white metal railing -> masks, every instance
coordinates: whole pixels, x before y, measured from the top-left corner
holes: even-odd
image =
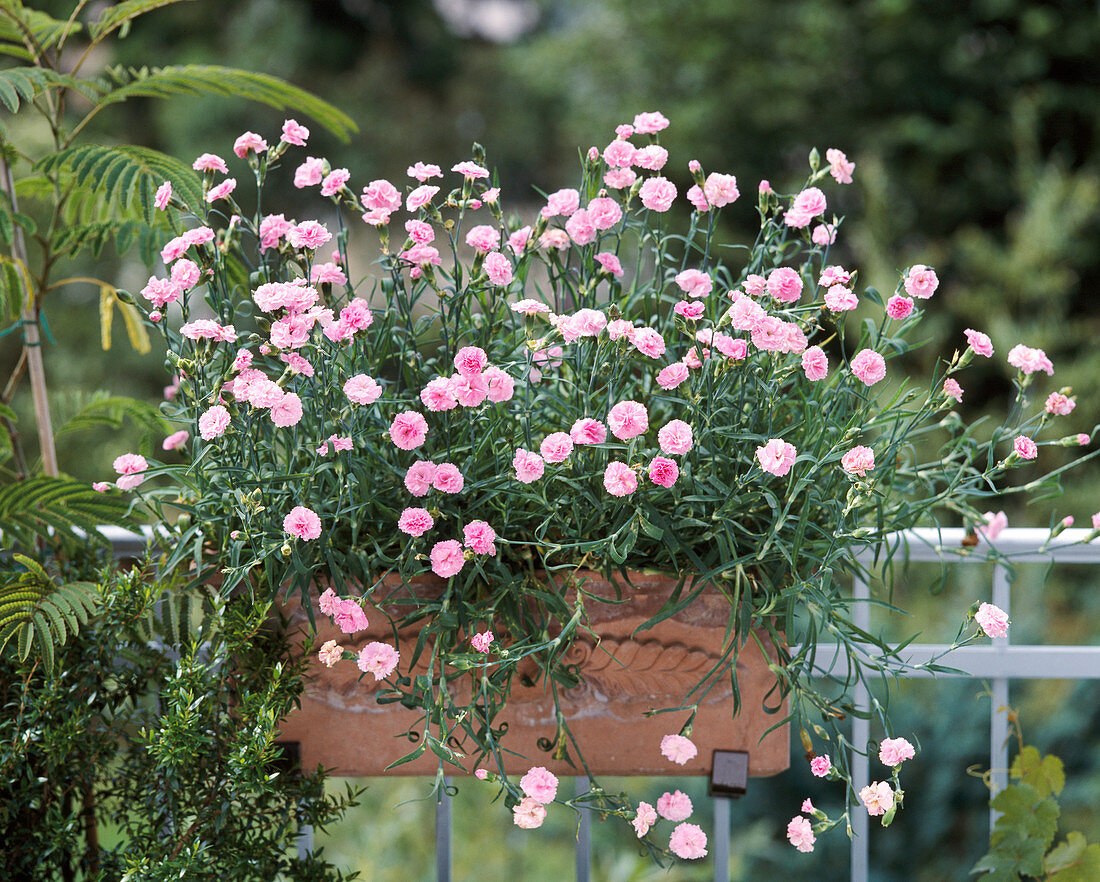
[[[913,668],[901,674],[905,677],[978,678],[991,680],[990,739],[991,786],[994,794],[1007,785],[1009,727],[1007,713],[1011,679],[1100,679],[1100,646],[1013,645],[1008,637],[992,640],[991,644],[962,647],[939,659],[948,646],[939,644],[911,644],[904,649],[904,661]],[[1092,530],[1067,529],[1052,541],[1047,529],[1011,528],[1004,530],[993,544],[996,550],[1016,563],[1100,564],[1100,540],[1080,545]],[[960,528],[914,530],[891,537],[889,541],[903,543],[902,557],[912,562],[950,561],[967,564],[988,563],[984,544],[965,555],[958,555],[966,532]],[[715,882],[729,882],[730,799],[714,798],[714,827],[711,842]],[[451,881],[451,798],[441,793],[436,809],[436,861],[438,882]],[[868,882],[868,815],[857,810],[853,812],[850,882]],[[591,862],[591,816],[588,810],[581,810],[575,861],[577,882],[589,882]],[[117,556],[140,553],[149,537],[105,527],[100,531],[111,541]],[[1011,615],[1011,592],[1005,565],[994,562],[990,601]],[[867,631],[870,627],[870,590],[867,584],[857,579],[853,586],[853,623]],[[847,662],[844,648],[822,643],[818,649],[818,666],[823,674]],[[869,758],[854,749],[850,762],[855,790],[869,783]],[[870,720],[853,718],[852,744],[865,746],[870,739]],[[304,826],[299,835],[299,853],[312,851],[313,830]],[[934,673],[919,667],[935,658],[959,673]],[[856,706],[868,708],[870,695],[861,683],[853,689]],[[578,777],[575,782],[577,794],[587,791],[587,780]],[[990,810],[990,826],[997,816]]]

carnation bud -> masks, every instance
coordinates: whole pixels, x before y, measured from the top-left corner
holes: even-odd
[[[600,151],[598,147],[593,146],[588,149],[587,156],[588,161],[593,163],[597,162],[600,158]]]
[[[289,557],[293,554],[293,550],[289,543],[284,543],[280,550],[283,557]]]

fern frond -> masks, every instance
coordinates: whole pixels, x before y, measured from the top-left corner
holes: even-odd
[[[127,418],[150,437],[167,433],[168,425],[156,407],[135,399],[118,396],[111,396],[103,392],[97,392],[89,398],[78,401],[76,411],[55,430],[55,437],[60,438],[72,433],[103,427],[119,430]]]
[[[114,493],[98,493],[86,484],[71,479],[41,476],[0,487],[0,530],[4,547],[32,547],[34,540],[56,541],[57,536],[72,536],[75,530],[84,531],[87,542],[107,544],[96,528],[101,525],[133,526],[127,514],[129,507],[126,498]]]
[[[3,0],[0,4],[0,8],[5,14],[0,16],[0,40],[21,47],[29,40],[39,54],[50,48],[66,33],[74,34],[83,29],[79,23],[70,24],[66,21],[56,19],[41,11],[27,8],[15,0]],[[32,53],[28,52],[24,57],[28,60],[32,58]]]
[[[163,98],[178,95],[212,94],[257,101],[281,110],[294,110],[306,114],[346,143],[358,128],[353,120],[333,105],[283,80],[269,75],[215,65],[187,65],[161,68],[134,70],[113,69],[112,74],[124,84],[105,94],[100,101],[104,105],[124,101],[134,97],[154,97]]]
[[[88,145],[68,149],[49,155],[35,165],[35,170],[46,174],[59,173],[68,176],[68,182],[84,192],[73,194],[78,202],[81,196],[102,197],[106,211],[114,211],[119,219],[140,219],[150,225],[157,214],[153,202],[156,190],[166,179],[172,181],[173,193],[189,207],[202,205],[202,189],[200,179],[188,165],[156,150],[129,145],[106,146],[102,145]]]
[[[94,259],[98,259],[107,243],[113,239],[118,256],[123,258],[136,243],[140,259],[149,267],[156,261],[161,246],[165,238],[166,225],[155,221],[152,227],[143,221],[112,219],[89,223],[72,223],[59,230],[54,240],[55,253],[74,255],[85,249],[89,251]]]
[[[106,10],[90,28],[89,33],[93,42],[98,42],[114,30],[121,28],[134,19],[154,9],[181,2],[189,2],[189,0],[125,0]]]
[[[104,90],[89,81],[62,74],[48,68],[19,67],[0,71],[0,100],[10,112],[15,113],[19,110],[21,103],[30,103],[39,95],[51,89],[71,89],[94,103],[98,100]]]
[[[11,573],[0,586],[0,653],[4,650],[11,639],[15,637],[20,661],[26,661],[33,645],[37,647],[48,672],[53,668],[55,649],[77,633],[100,608],[100,600],[97,585],[87,582],[58,583],[35,559],[16,553],[12,558],[26,570],[21,573]]]

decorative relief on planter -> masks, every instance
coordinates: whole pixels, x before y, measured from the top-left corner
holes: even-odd
[[[741,649],[736,668],[743,703],[737,718],[732,720],[732,695],[727,671],[698,707],[692,738],[700,750],[698,756],[683,767],[669,762],[659,752],[660,737],[678,730],[687,717],[686,711],[646,717],[645,711],[673,706],[721,659],[729,603],[718,593],[705,592],[690,608],[634,636],[632,632],[657,612],[677,583],[667,577],[632,574],[632,585],[621,587],[627,604],[585,603],[591,626],[600,639],[582,633],[563,660],[583,672],[583,682],[559,694],[561,708],[592,772],[603,775],[676,775],[709,774],[713,749],[748,751],[751,776],[773,775],[789,767],[789,733],[786,725],[760,737],[787,713],[785,705],[779,714],[766,714],[762,703],[776,682],[754,640]],[[403,735],[421,716],[397,704],[377,705],[375,698],[380,685],[370,674],[362,677],[354,662],[343,660],[329,670],[313,658],[312,681],[302,699],[302,706],[283,723],[283,738],[300,742],[302,763],[309,769],[319,763],[339,775],[374,776],[416,746]],[[516,676],[508,705],[500,717],[509,727],[502,746],[523,755],[505,762],[510,772],[522,772],[533,765],[542,765],[561,775],[577,774],[577,769],[537,748],[539,739],[553,740],[556,730],[553,699],[540,685],[524,685]],[[393,641],[386,615],[368,607],[369,630],[346,636],[320,615],[316,645],[330,638],[355,651],[372,640]],[[430,752],[388,774],[434,774],[438,760]],[[616,588],[593,574],[585,590],[612,598]],[[415,628],[399,633],[399,648],[404,654],[415,642]],[[304,627],[308,625],[304,611],[292,607],[291,616]],[[761,637],[770,654],[774,654],[766,635]]]

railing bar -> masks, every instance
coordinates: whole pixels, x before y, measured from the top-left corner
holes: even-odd
[[[436,876],[437,882],[451,882],[452,872],[452,856],[451,852],[452,838],[452,799],[448,791],[452,780],[446,776],[443,780],[444,786],[437,798],[436,807],[436,839],[435,843],[436,857]]]
[[[575,874],[577,882],[589,882],[591,869],[591,811],[587,808],[579,808],[577,840],[575,855]],[[585,777],[575,777],[575,794],[579,796],[587,792],[590,788],[590,783]]]
[[[730,882],[730,873],[729,869],[731,841],[731,799],[723,797],[715,797],[713,801],[714,817],[713,846],[714,868],[714,882]]]
[[[1009,678],[1001,676],[994,679],[992,684],[990,742],[991,798],[1005,788],[1008,782],[1008,744],[1009,734],[1008,717],[1009,695]],[[1011,591],[1007,571],[1003,565],[998,564],[993,568],[992,602],[1010,615]],[[995,649],[1007,650],[1009,643],[1009,636],[991,640]],[[991,832],[999,813],[990,807],[990,826]]]
[[[852,833],[850,878],[852,882],[867,882],[869,863],[868,846],[869,832],[868,815],[858,800],[854,800],[850,816]],[[852,731],[852,752],[851,761],[852,785],[856,794],[869,783],[869,765],[865,750],[870,737],[870,720],[853,716]],[[856,626],[866,631],[870,630],[870,604],[866,601],[870,598],[869,586],[858,577],[853,580],[853,599],[852,620]],[[853,703],[856,708],[867,709],[870,705],[868,689],[862,681],[857,681],[853,690]]]

